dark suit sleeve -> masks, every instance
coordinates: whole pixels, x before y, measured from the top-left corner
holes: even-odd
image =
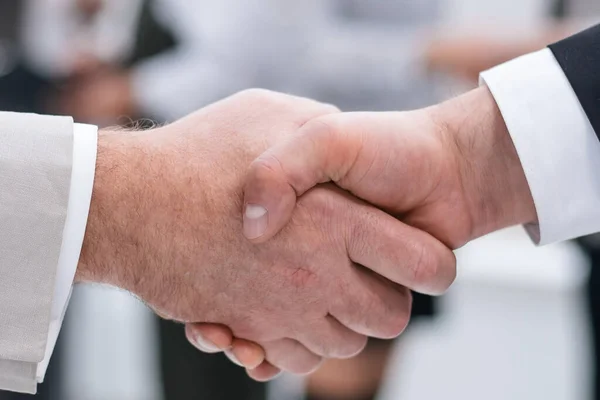
[[[598,25],[550,46],[549,47],[565,74],[587,116],[599,138],[600,138],[600,25]]]

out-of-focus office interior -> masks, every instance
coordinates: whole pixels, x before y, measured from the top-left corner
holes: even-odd
[[[168,122],[243,89],[257,87],[311,97],[350,110],[407,110],[434,104],[477,85],[478,72],[548,44],[600,21],[600,1],[594,0],[305,0],[0,0],[0,110],[71,115],[78,121],[107,126],[121,125],[138,128]],[[44,400],[345,400],[511,399],[578,400],[600,399],[600,239],[595,237],[537,248],[519,226],[478,240],[457,251],[459,277],[451,290],[441,298],[416,297],[413,320],[405,335],[394,341],[372,341],[356,359],[327,362],[315,375],[301,378],[284,375],[268,385],[254,382],[222,355],[202,355],[186,342],[182,325],[158,319],[131,295],[107,287],[76,286],[46,380],[34,398]],[[0,392],[0,400],[22,400],[32,396]]]

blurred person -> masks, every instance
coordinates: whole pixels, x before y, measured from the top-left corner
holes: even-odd
[[[24,59],[23,55],[20,31],[20,23],[23,11],[23,3],[17,0],[1,0],[0,6],[0,109],[8,111],[42,111],[38,99],[38,94],[42,91],[46,84],[45,80],[31,71]]]
[[[67,29],[62,21],[69,20],[69,4],[75,0],[60,0],[65,6],[55,8],[53,0],[31,1],[35,6],[29,24],[30,61],[41,71],[71,77],[59,106],[70,114],[88,121],[113,121],[120,116],[142,116],[164,121],[176,119],[196,109],[248,87],[263,87],[283,89],[290,81],[289,65],[284,64],[304,45],[301,22],[290,23],[306,14],[307,5],[297,5],[266,0],[253,0],[242,3],[230,1],[217,2],[209,1],[159,0],[147,2],[149,13],[174,37],[175,45],[144,59],[131,59],[128,54],[132,49],[132,44],[122,38],[131,37],[126,28],[131,26],[130,18],[136,2],[102,1],[109,11],[96,10],[98,27],[83,37],[91,40],[72,39],[78,29],[90,30],[86,24],[78,24],[75,29]],[[145,37],[141,44],[153,43],[156,39]],[[77,53],[76,57],[64,57],[64,52]],[[83,42],[82,46],[73,46],[73,42]],[[281,16],[291,19],[284,21],[280,20]],[[285,79],[279,76],[285,71]]]
[[[589,0],[548,0],[547,4],[549,12],[546,22],[541,26],[537,26],[515,35],[508,33],[511,27],[499,25],[488,27],[481,26],[474,22],[471,27],[464,27],[456,33],[436,35],[427,47],[425,58],[429,69],[444,72],[473,83],[476,83],[480,73],[492,67],[517,57],[543,48],[549,44],[558,41],[595,24],[600,11],[598,4]]]
[[[136,118],[141,116],[131,105],[131,92],[124,70],[127,66],[174,47],[175,42],[169,31],[162,28],[151,12],[151,2],[140,0],[122,2],[111,0],[43,0],[28,2],[25,13],[23,35],[28,64],[39,74],[57,83],[56,88],[50,92],[45,104],[49,112],[73,115],[79,120],[108,124],[115,124],[118,117]],[[94,107],[90,107],[87,94],[95,99]]]
[[[88,110],[86,119],[111,119],[123,115],[139,114],[162,121],[178,118],[202,106],[246,87],[260,87],[317,98],[340,105],[345,109],[384,109],[392,104],[397,108],[414,108],[431,104],[434,93],[421,56],[425,35],[430,29],[429,24],[439,17],[439,0],[429,0],[402,5],[394,1],[379,1],[372,9],[387,7],[378,13],[356,1],[347,2],[335,0],[295,2],[268,0],[252,0],[241,3],[232,0],[210,1],[157,0],[153,2],[152,13],[163,27],[171,31],[177,44],[173,49],[136,63],[109,62],[95,63],[122,66],[74,80],[65,99],[71,111]],[[63,47],[70,48],[70,36],[61,25],[61,18],[55,16],[32,24],[31,36],[37,43],[30,52],[35,65],[47,70],[55,69],[52,57],[57,58],[60,53],[47,51],[53,46],[45,42],[62,31]],[[388,52],[391,46],[403,48],[404,52]],[[47,13],[38,10],[39,16],[57,14],[56,10]],[[40,47],[47,50],[35,51]]]

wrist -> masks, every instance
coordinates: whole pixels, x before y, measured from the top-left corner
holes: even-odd
[[[218,185],[213,185],[209,194],[199,189],[207,187],[205,180],[212,176],[204,171],[210,167],[197,149],[191,149],[181,133],[187,126],[174,124],[145,132],[102,132],[99,136],[96,172],[88,221],[75,282],[90,282],[112,285],[130,292],[145,301],[160,315],[186,322],[188,316],[166,312],[177,308],[172,302],[177,290],[188,283],[190,273],[178,275],[184,263],[194,263],[194,274],[201,274],[203,269],[202,259],[211,250],[213,230],[200,222],[209,221],[216,223],[223,220],[223,198]],[[183,258],[187,251],[194,251],[193,261]],[[201,300],[203,294],[199,286],[195,295]],[[200,124],[197,117],[193,128],[197,130]],[[231,201],[231,206],[238,210],[238,205]],[[178,135],[181,140],[173,140]],[[241,233],[241,220],[238,227]]]
[[[125,247],[136,248],[136,244],[124,236],[125,220],[132,228],[139,223],[136,219],[131,220],[125,213],[136,212],[133,201],[125,196],[133,192],[136,185],[135,178],[137,174],[144,174],[135,165],[140,152],[134,144],[134,135],[130,133],[101,131],[98,138],[98,151],[92,196],[82,250],[75,278],[75,282],[89,282],[109,284],[129,290],[133,289],[128,281],[134,281],[138,265],[132,263],[133,257],[123,257],[126,251]]]
[[[446,128],[452,152],[458,169],[464,197],[472,222],[472,239],[509,226],[535,222],[537,217],[531,193],[517,153],[505,123],[494,99],[487,87],[481,87],[466,94],[440,105],[436,112]]]

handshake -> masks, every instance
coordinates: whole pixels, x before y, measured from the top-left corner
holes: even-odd
[[[99,137],[97,166],[89,218],[76,281],[105,283],[131,291],[162,317],[185,323],[187,336],[196,347],[207,352],[223,351],[257,380],[268,380],[282,370],[298,373],[312,372],[324,358],[347,358],[363,350],[368,337],[393,338],[405,330],[411,314],[411,290],[432,295],[442,294],[456,278],[456,262],[452,251],[475,238],[510,225],[535,222],[537,218],[529,187],[504,121],[488,89],[484,87],[434,107],[410,112],[370,113],[341,113],[334,107],[305,99],[259,90],[244,91],[174,123],[145,132],[102,132]]]

